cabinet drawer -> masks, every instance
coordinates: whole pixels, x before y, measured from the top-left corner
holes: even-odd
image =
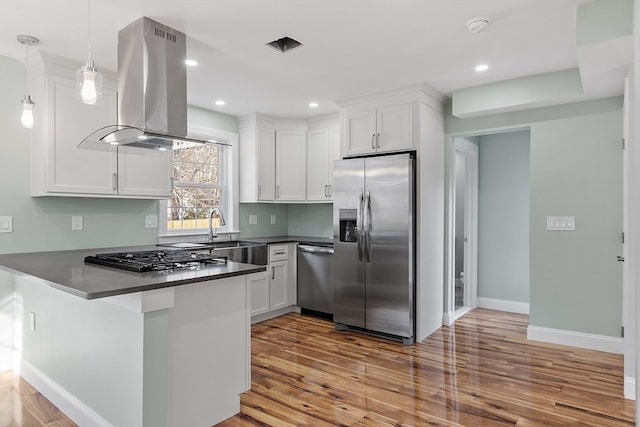
[[[269,262],[284,260],[288,260],[288,245],[269,245]]]

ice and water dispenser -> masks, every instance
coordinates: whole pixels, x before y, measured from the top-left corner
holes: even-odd
[[[339,209],[339,225],[340,229],[339,242],[348,242],[357,243],[357,209]]]

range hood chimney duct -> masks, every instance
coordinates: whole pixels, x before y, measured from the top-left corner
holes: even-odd
[[[211,143],[205,140],[187,136],[186,34],[146,17],[142,17],[118,32],[118,124],[105,127],[96,131],[83,140],[80,146],[88,148],[105,147],[109,145],[122,145],[163,150],[197,144]]]

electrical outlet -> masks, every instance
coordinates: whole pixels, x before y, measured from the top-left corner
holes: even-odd
[[[83,217],[81,216],[72,216],[72,224],[71,229],[75,231],[78,231],[83,230]]]
[[[276,224],[276,215],[271,214],[273,215],[270,216],[270,220],[272,225]]]
[[[249,215],[249,224],[252,225],[256,225],[257,223],[257,215]]]
[[[11,233],[12,231],[12,216],[0,216],[0,233]]]
[[[145,218],[145,228],[157,228],[158,226],[158,216],[156,215],[146,215]]]
[[[569,217],[547,217],[547,230],[552,231],[575,231],[575,216]]]

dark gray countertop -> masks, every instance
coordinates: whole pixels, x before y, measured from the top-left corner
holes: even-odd
[[[331,238],[316,237],[302,236],[274,236],[272,237],[250,238],[241,238],[238,240],[255,242],[267,244],[288,243],[313,244],[333,244],[333,239]]]
[[[149,250],[158,248],[154,246],[139,246],[137,247],[107,248],[0,255],[0,268],[18,275],[28,275],[42,280],[52,287],[86,299],[93,299],[212,280],[266,271],[266,266],[229,262],[224,265],[205,265],[194,268],[179,269],[174,271],[158,271],[138,273],[83,262],[86,256],[101,253]]]

